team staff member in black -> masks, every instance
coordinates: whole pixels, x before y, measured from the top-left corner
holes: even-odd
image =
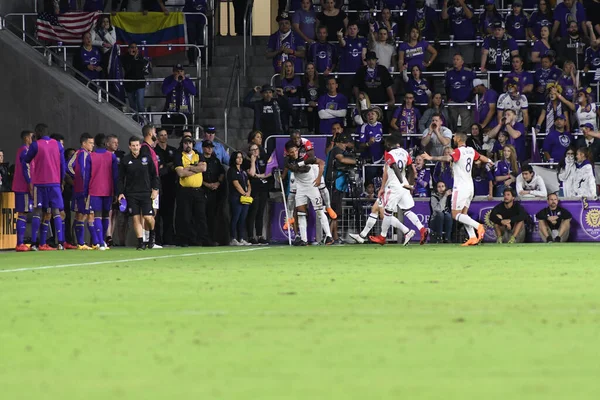
[[[558,196],[554,193],[547,194],[547,201],[548,207],[541,210],[535,215],[538,222],[540,238],[545,242],[567,242],[569,237],[572,215],[568,210],[560,206]]]
[[[159,245],[170,245],[174,244],[174,231],[173,222],[177,184],[177,176],[174,170],[174,158],[178,152],[176,148],[168,145],[168,133],[166,129],[162,128],[157,128],[157,144],[154,150],[158,158],[159,164],[159,172],[161,184],[161,194],[159,200],[159,208],[161,211],[156,217],[156,225],[155,229],[157,236],[156,240]]]
[[[208,235],[212,240],[216,242],[216,223],[224,198],[224,188],[222,185],[224,181],[225,173],[224,167],[214,153],[214,145],[212,141],[205,139],[202,143],[202,148],[204,159],[206,163],[206,170],[203,174],[203,185],[206,196],[206,217],[208,229]]]
[[[120,163],[118,193],[118,202],[126,198],[129,213],[133,218],[133,226],[138,241],[137,250],[145,250],[146,246],[143,241],[143,222],[152,229],[154,228],[154,213],[152,205],[152,201],[158,196],[159,180],[155,166],[150,158],[146,156],[141,156],[140,151],[141,146],[139,138],[134,136],[129,139],[129,144],[130,154],[124,156]],[[148,244],[148,248],[154,248],[154,240],[152,236]]]
[[[246,226],[250,244],[270,244],[263,235],[263,226],[264,214],[268,204],[270,180],[271,174],[266,175],[266,169],[268,162],[268,156],[264,150],[258,144],[252,143],[249,146],[249,158],[244,159],[244,168],[248,173],[252,188],[253,203],[250,205],[246,222]]]
[[[177,238],[177,245],[184,247],[191,245],[213,246],[213,243],[208,236],[208,230],[206,220],[206,198],[203,186],[203,174],[206,170],[207,166],[203,156],[193,149],[194,143],[194,139],[186,137],[182,141],[182,151],[175,160],[175,170],[179,178],[180,188],[177,194],[177,203],[176,218],[177,230],[176,234]]]

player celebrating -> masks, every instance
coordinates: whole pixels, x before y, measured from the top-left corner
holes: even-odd
[[[474,195],[474,188],[471,173],[473,163],[479,160],[493,167],[493,162],[488,158],[477,153],[473,148],[466,146],[467,135],[464,133],[456,133],[453,140],[456,147],[451,155],[443,156],[431,156],[426,153],[422,155],[425,160],[449,162],[453,162],[453,169],[454,185],[452,193],[452,217],[458,222],[464,224],[470,239],[461,246],[471,246],[476,245],[483,240],[485,232],[484,226],[471,218],[467,214],[470,204]],[[474,229],[478,229],[476,236]]]
[[[285,148],[287,153],[286,162],[287,169],[294,173],[296,184],[296,194],[295,199],[298,218],[299,231],[301,240],[296,244],[302,246],[306,246],[308,241],[307,232],[307,206],[309,199],[312,204],[315,211],[321,223],[321,227],[326,237],[325,244],[329,245],[333,244],[333,240],[325,213],[323,209],[323,201],[319,192],[318,187],[321,185],[324,168],[324,162],[316,157],[316,164],[306,164],[304,158],[299,155],[298,147],[294,141],[290,140],[286,144]]]
[[[385,152],[384,156],[385,162],[384,173],[382,187],[379,192],[384,208],[384,218],[382,223],[381,234],[377,236],[370,236],[369,239],[373,242],[382,245],[386,244],[386,237],[390,225],[400,229],[405,236],[404,243],[405,246],[414,235],[415,231],[410,230],[392,215],[399,206],[402,209],[404,214],[419,231],[421,236],[420,241],[421,245],[425,244],[428,234],[428,230],[422,224],[415,213],[410,210],[414,207],[414,201],[410,189],[413,189],[406,176],[406,171],[409,171],[410,180],[414,180],[415,174],[411,156],[405,150],[400,147],[399,140],[393,137],[388,140],[388,147],[390,150]],[[370,220],[376,219],[376,216]]]

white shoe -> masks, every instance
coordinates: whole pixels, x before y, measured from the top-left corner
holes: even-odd
[[[230,246],[239,246],[242,244],[235,239],[232,239],[230,243]]]
[[[241,239],[239,243],[241,244],[239,245],[247,246],[251,246],[252,244],[243,239]]]
[[[107,247],[103,245],[101,246],[100,246],[98,250],[103,251],[107,250]]]
[[[360,244],[364,244],[365,240],[365,239],[360,236],[360,234],[350,233],[348,236],[353,239],[356,243]]]
[[[163,249],[163,246],[158,245],[155,243],[152,248],[153,249]]]
[[[415,231],[414,230],[410,230],[409,232],[404,235],[404,240],[403,245],[406,246],[414,235],[415,235]]]

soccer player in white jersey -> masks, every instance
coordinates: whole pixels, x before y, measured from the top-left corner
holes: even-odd
[[[385,152],[384,156],[385,160],[384,174],[383,178],[382,187],[379,192],[379,196],[382,200],[382,204],[384,208],[384,217],[382,223],[381,234],[377,236],[368,236],[372,242],[382,245],[386,244],[386,237],[390,225],[400,229],[405,236],[404,243],[405,246],[414,235],[415,231],[410,230],[397,219],[393,214],[399,207],[410,221],[421,233],[420,244],[422,245],[427,241],[428,231],[422,224],[415,213],[410,210],[414,207],[414,201],[411,192],[412,186],[406,176],[406,172],[408,171],[410,179],[414,181],[415,172],[411,157],[405,150],[401,148],[398,139],[391,137],[388,141],[388,147],[390,150]]]
[[[287,151],[286,164],[287,169],[294,173],[296,187],[295,204],[298,217],[298,225],[301,240],[294,243],[300,246],[306,246],[308,242],[307,229],[307,206],[310,201],[317,216],[321,223],[321,227],[326,237],[325,244],[329,245],[333,244],[333,240],[327,218],[324,210],[322,198],[318,188],[321,184],[325,164],[324,161],[316,158],[316,164],[306,164],[304,158],[300,156],[298,147],[295,141],[291,140],[286,143],[286,153]]]
[[[456,133],[453,140],[456,147],[451,155],[441,156],[431,156],[426,153],[422,155],[425,160],[449,162],[453,162],[453,170],[454,184],[452,194],[452,217],[458,222],[464,224],[470,239],[461,246],[471,246],[476,245],[483,240],[485,232],[484,226],[468,216],[468,210],[474,194],[474,189],[471,171],[474,163],[479,160],[493,167],[493,162],[488,158],[477,153],[473,148],[466,146],[467,135],[464,133]],[[477,228],[477,234],[474,232]]]

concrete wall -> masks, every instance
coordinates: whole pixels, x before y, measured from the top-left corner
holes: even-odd
[[[16,150],[20,145],[19,133],[24,129],[32,129],[39,121],[48,124],[52,133],[61,133],[66,137],[65,146],[70,147],[78,147],[78,139],[81,132],[116,134],[121,138],[122,148],[126,148],[126,141],[132,134],[141,136],[141,128],[132,120],[110,105],[105,103],[100,104],[96,102],[97,95],[65,72],[55,66],[49,67],[40,53],[31,48],[9,31],[0,31],[0,74],[3,78],[2,90],[0,94],[0,120],[2,124],[0,131],[0,148],[4,149],[6,157],[12,164]]]
[[[3,15],[14,12],[34,12],[34,5],[37,0],[0,0],[0,15]]]

